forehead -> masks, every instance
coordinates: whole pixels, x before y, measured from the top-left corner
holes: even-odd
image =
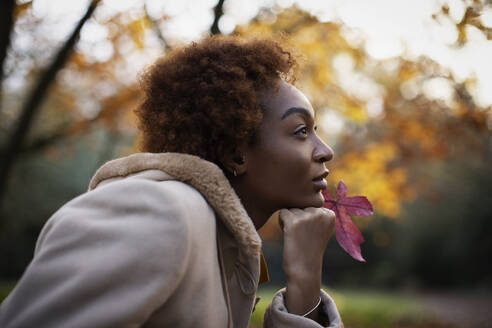
[[[266,92],[262,95],[262,104],[268,109],[266,115],[271,117],[280,119],[287,110],[292,107],[305,108],[314,118],[314,111],[309,101],[303,93],[294,86],[285,82],[280,80],[276,89],[270,90]]]

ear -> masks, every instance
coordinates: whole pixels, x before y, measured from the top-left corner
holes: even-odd
[[[247,158],[245,154],[245,150],[244,147],[238,147],[233,151],[229,154],[225,156],[222,162],[224,167],[229,175],[233,176],[235,170],[237,176],[241,175],[245,173],[247,169]]]

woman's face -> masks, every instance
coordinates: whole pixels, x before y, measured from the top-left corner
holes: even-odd
[[[249,192],[254,194],[254,198],[261,202],[268,202],[274,210],[285,208],[321,207],[324,200],[320,190],[327,188],[324,178],[329,174],[324,164],[333,158],[333,150],[316,135],[316,130],[313,107],[303,93],[293,86],[280,80],[278,92],[273,91],[265,93],[262,98],[262,103],[265,108],[264,118],[257,132],[258,141],[255,145],[246,147],[244,154],[247,160],[246,169],[242,177],[242,182]]]

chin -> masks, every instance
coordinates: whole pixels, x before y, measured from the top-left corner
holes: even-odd
[[[312,207],[322,207],[324,203],[324,198],[321,192],[322,191],[319,191],[316,196],[316,199],[315,202],[317,204]]]
[[[324,198],[320,191],[314,194],[313,194],[309,197],[304,198],[302,202],[302,203],[292,206],[290,207],[298,208],[317,207],[322,207],[324,203]]]

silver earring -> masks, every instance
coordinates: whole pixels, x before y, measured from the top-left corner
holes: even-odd
[[[237,177],[237,174],[236,169],[233,169],[233,173],[234,177]]]

